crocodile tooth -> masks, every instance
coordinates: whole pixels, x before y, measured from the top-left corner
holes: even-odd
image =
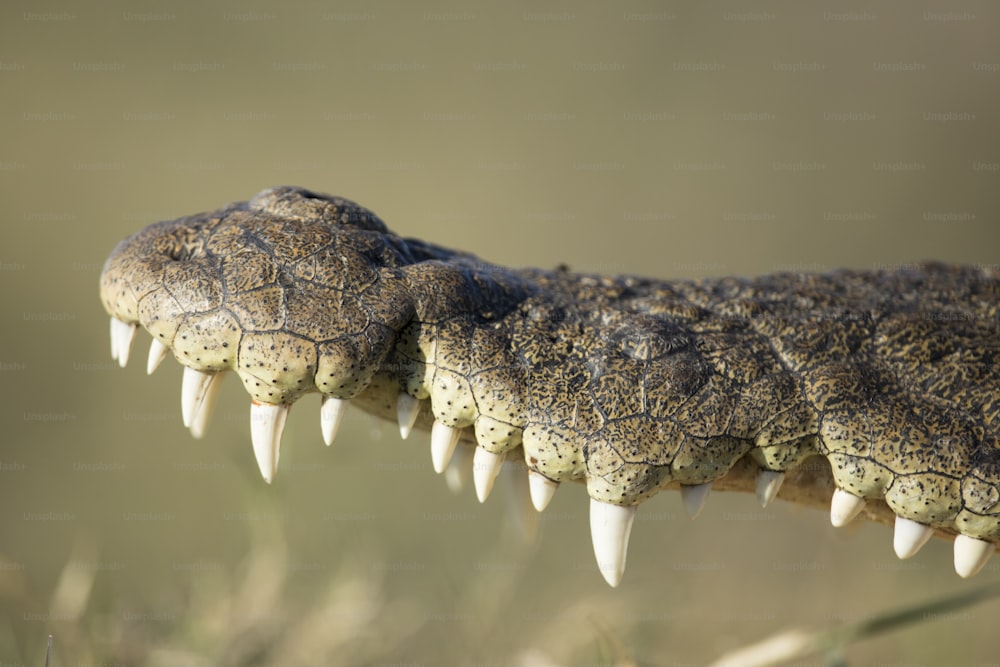
[[[273,404],[263,403],[253,400],[251,404],[251,439],[256,459],[261,473],[266,482],[270,484],[276,471],[280,452],[281,438],[285,422],[290,406],[285,404]]]
[[[442,473],[447,466],[453,454],[461,433],[459,429],[445,425],[442,421],[435,420],[432,427],[431,436],[431,450],[433,469],[438,473]]]
[[[625,569],[629,537],[637,507],[615,505],[591,498],[590,506],[590,520],[593,546],[598,566],[602,575],[610,586],[617,587],[622,579]]]
[[[865,499],[847,492],[841,489],[836,488],[833,493],[831,504],[830,516],[831,524],[836,527],[841,527],[847,525],[859,514],[866,504]]]
[[[552,480],[533,470],[529,469],[528,473],[529,491],[532,503],[534,507],[538,512],[542,512],[549,504],[559,486],[558,482]]]
[[[129,324],[123,331],[122,336],[119,341],[120,345],[118,355],[119,364],[122,368],[126,367],[130,354],[131,348],[137,332],[137,324]]]
[[[110,319],[110,350],[112,359],[117,361],[118,355],[118,327],[117,323],[119,320],[112,316]]]
[[[686,512],[691,519],[696,518],[704,508],[712,484],[712,482],[696,485],[682,485],[680,489],[682,502]]]
[[[500,471],[505,458],[504,454],[495,454],[481,447],[476,447],[473,459],[473,479],[477,497],[480,503],[484,503],[492,491],[496,478]]]
[[[756,478],[756,488],[755,493],[758,501],[762,507],[766,508],[776,496],[781,487],[785,477],[784,472],[759,469]]]
[[[957,574],[963,578],[969,578],[981,571],[992,555],[996,547],[993,543],[960,534],[956,536],[954,544],[954,564]]]
[[[473,466],[472,460],[473,458],[472,447],[466,446],[458,446],[444,473],[446,484],[452,493],[457,494],[464,490]]]
[[[209,378],[203,390],[202,395],[195,407],[194,414],[191,419],[190,430],[194,439],[200,439],[204,434],[213,411],[225,373],[219,372],[210,374]]]
[[[893,544],[896,555],[901,559],[906,559],[914,556],[930,538],[934,533],[933,527],[898,516],[895,518],[894,540]]]
[[[147,375],[152,375],[166,357],[169,349],[154,337],[151,341],[147,363]]]
[[[206,390],[214,374],[207,373],[185,366],[182,378],[182,418],[184,426],[190,428],[204,398]]]
[[[117,360],[122,368],[126,367],[130,353],[131,347],[137,332],[137,325],[133,323],[129,324],[112,316],[110,328],[111,332],[112,358]]]
[[[420,401],[409,394],[405,392],[400,392],[397,401],[397,417],[401,436],[404,440],[407,439],[413,427],[420,410]]]
[[[320,417],[321,421],[321,428],[324,441],[327,446],[332,445],[340,425],[343,416],[349,404],[348,400],[328,396],[324,396],[322,400]]]

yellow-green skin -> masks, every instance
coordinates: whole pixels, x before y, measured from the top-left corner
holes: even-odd
[[[466,254],[394,235],[373,213],[347,200],[282,186],[217,211],[155,224],[118,244],[100,276],[102,302],[113,317],[141,324],[186,366],[207,372],[234,370],[255,401],[289,404],[310,391],[348,400],[371,412],[392,419],[400,390],[425,401],[419,425],[441,420],[495,454],[522,448],[527,466],[555,481],[585,481],[591,497],[615,504],[635,504],[664,488],[715,482],[717,488],[751,489],[755,468],[788,472],[780,497],[809,504],[828,503],[834,485],[870,501],[865,514],[885,522],[896,514],[940,529],[1000,544],[1000,275],[976,268],[933,264],[896,272],[841,271],[824,275],[783,273],[756,278],[669,282],[495,266]]]

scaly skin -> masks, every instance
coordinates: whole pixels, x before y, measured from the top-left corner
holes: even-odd
[[[492,454],[523,457],[529,469],[555,482],[584,481],[591,498],[613,506],[633,506],[663,489],[713,484],[713,488],[763,491],[767,479],[781,484],[779,498],[828,507],[835,486],[866,501],[862,514],[885,523],[899,516],[933,528],[942,536],[964,535],[997,548],[1000,538],[1000,324],[1000,275],[981,269],[930,264],[904,271],[840,271],[825,275],[779,274],[756,278],[666,282],[635,277],[608,277],[529,269],[510,269],[390,232],[374,214],[347,200],[290,188],[274,188],[215,212],[155,224],[120,243],[106,262],[101,279],[101,300],[114,319],[142,325],[186,367],[210,373],[235,370],[256,403],[289,405],[308,392],[351,401],[365,410],[395,420],[400,391],[422,401],[418,425],[427,428],[436,420]],[[760,470],[785,472],[758,480]]]

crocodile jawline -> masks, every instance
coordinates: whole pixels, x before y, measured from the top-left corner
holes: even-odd
[[[895,525],[894,549],[902,559],[913,555],[932,534],[955,539],[955,568],[962,577],[977,573],[1000,543],[1000,372],[995,361],[1000,353],[1000,275],[985,269],[932,264],[901,271],[840,271],[823,275],[783,273],[760,277],[672,281],[500,267],[469,255],[393,234],[372,212],[344,199],[281,186],[216,211],[154,224],[121,242],[109,256],[101,275],[101,297],[111,319],[112,354],[124,367],[138,324],[151,333],[150,373],[169,350],[185,368],[182,392],[183,420],[197,438],[203,433],[224,371],[235,371],[251,396],[251,439],[262,474],[269,482],[276,471],[282,429],[289,406],[306,393],[322,393],[322,433],[329,444],[347,404],[398,422],[404,438],[413,427],[430,428],[434,469],[445,470],[459,442],[472,456],[476,493],[484,500],[505,460],[523,461],[532,501],[540,512],[562,481],[585,481],[591,500],[591,530],[600,571],[612,586],[621,580],[636,505],[663,489],[678,488],[690,515],[698,514],[710,488],[750,491],[765,505],[775,497],[830,508],[833,525],[844,525],[858,515]]]

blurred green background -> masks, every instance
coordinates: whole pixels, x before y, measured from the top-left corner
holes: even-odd
[[[40,665],[47,633],[55,635],[54,665],[117,664],[602,664],[631,657],[647,665],[693,665],[786,628],[855,622],[888,608],[967,590],[1000,578],[1000,558],[969,583],[952,573],[950,543],[934,541],[910,562],[894,559],[890,531],[875,525],[833,531],[823,513],[779,504],[762,512],[751,497],[714,495],[698,521],[685,519],[676,494],[661,494],[640,509],[622,587],[609,590],[593,564],[584,488],[563,488],[544,515],[533,547],[507,526],[502,492],[480,506],[470,489],[454,497],[430,468],[426,435],[401,443],[395,428],[352,412],[331,450],[319,439],[318,398],[297,405],[290,418],[278,477],[270,488],[261,480],[249,445],[247,396],[230,380],[205,440],[194,441],[180,423],[180,366],[170,361],[151,379],[143,371],[148,336],[141,333],[126,371],[110,360],[107,318],[96,296],[100,266],[116,241],[153,221],[215,208],[274,184],[296,184],[354,199],[375,210],[396,232],[471,251],[500,263],[677,277],[896,265],[928,258],[997,265],[1000,234],[1000,7],[991,2],[829,3],[409,3],[372,0],[341,3],[207,3],[203,2],[5,3],[0,13],[0,305],[6,317],[0,340],[0,663]],[[1000,603],[992,602],[851,648],[852,664],[996,664]]]

